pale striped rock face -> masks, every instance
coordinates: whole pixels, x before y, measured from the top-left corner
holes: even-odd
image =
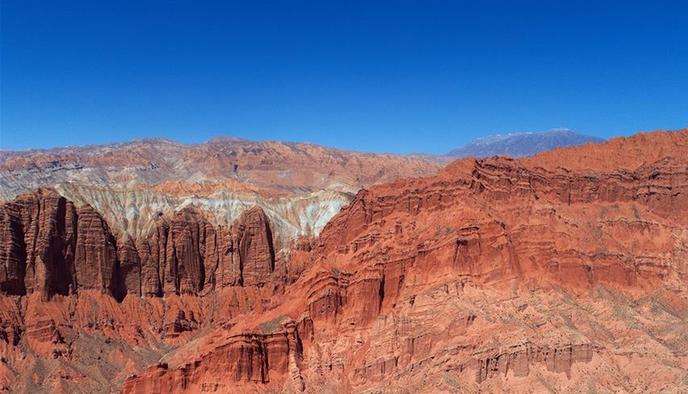
[[[283,250],[296,238],[317,236],[329,219],[348,203],[359,189],[375,183],[406,177],[430,175],[440,167],[432,159],[357,153],[312,145],[275,142],[255,142],[229,138],[220,138],[203,144],[187,145],[165,140],[144,140],[118,144],[17,152],[0,152],[0,200],[10,201],[18,195],[42,187],[52,188],[77,205],[89,204],[104,217],[114,232],[136,238],[145,236],[155,228],[155,220],[160,214],[167,215],[192,207],[201,211],[214,225],[230,225],[245,210],[254,206],[260,206],[273,224],[278,250]]]

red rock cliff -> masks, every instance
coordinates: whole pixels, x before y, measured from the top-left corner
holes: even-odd
[[[275,256],[269,220],[261,208],[255,207],[244,212],[230,228],[215,226],[208,222],[201,213],[191,210],[181,211],[171,218],[160,217],[155,231],[147,237],[136,241],[124,235],[118,241],[102,218],[91,206],[76,207],[51,189],[42,189],[34,193],[22,195],[14,201],[0,206],[0,241],[3,247],[0,251],[0,287],[5,294],[20,295],[40,292],[46,299],[55,294],[67,295],[80,289],[96,289],[121,299],[126,294],[157,296],[165,294],[204,294],[216,287],[235,286],[263,286],[272,280],[279,282],[279,278],[271,278],[275,268]]]
[[[360,192],[354,201],[330,221],[309,253],[294,254],[305,271],[270,310],[250,313],[226,333],[199,343],[203,351],[172,359],[166,370],[150,369],[127,381],[123,392],[140,392],[166,381],[165,392],[191,392],[201,387],[229,390],[224,377],[247,362],[221,356],[239,334],[248,337],[286,332],[275,322],[298,321],[310,332],[292,367],[288,375],[268,361],[260,376],[279,376],[261,381],[244,375],[234,387],[238,390],[290,390],[295,387],[343,392],[405,388],[445,391],[575,391],[590,385],[611,391],[671,390],[688,364],[680,354],[688,350],[683,342],[670,340],[654,347],[656,332],[671,338],[674,327],[685,329],[688,310],[688,198],[688,144],[677,144],[652,161],[569,170],[559,166],[531,165],[536,159],[520,161],[500,158],[456,162],[436,177],[401,181]],[[655,362],[666,359],[682,367],[666,369]],[[645,370],[661,369],[661,380]],[[653,150],[632,140],[625,145]],[[670,140],[686,139],[686,131]],[[192,364],[194,373],[181,378]],[[665,314],[658,305],[664,305],[672,312]],[[624,356],[638,362],[630,366]]]

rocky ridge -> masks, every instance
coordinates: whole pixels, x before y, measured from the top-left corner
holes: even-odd
[[[50,189],[40,189],[36,192],[22,195],[15,200],[0,207],[0,226],[3,249],[0,255],[0,290],[9,295],[29,295],[37,292],[44,301],[57,294],[67,296],[85,289],[96,290],[120,300],[128,294],[139,296],[161,296],[165,294],[189,294],[198,295],[224,286],[253,286],[276,285],[279,281],[271,276],[276,269],[285,277],[286,267],[276,265],[272,234],[268,218],[259,206],[246,210],[230,227],[212,226],[201,213],[190,209],[182,211],[169,218],[160,215],[154,231],[146,237],[134,240],[130,238],[116,239],[103,218],[88,204],[75,209],[74,204]]]
[[[558,392],[575,392],[586,389],[635,392],[672,390],[687,383],[685,328],[688,315],[685,212],[687,208],[688,168],[684,143],[676,143],[667,156],[634,169],[570,171],[556,167],[543,168],[508,159],[466,160],[453,164],[436,177],[381,185],[359,193],[354,201],[328,224],[303,265],[308,267],[275,308],[242,318],[232,330],[203,341],[201,353],[170,356],[165,370],[155,367],[127,380],[123,392],[145,392],[151,389],[171,392],[213,387],[219,390],[291,390],[295,385],[309,391],[335,390],[490,391],[552,390]],[[258,352],[260,379],[240,375],[249,359],[235,361],[228,353],[251,354],[243,341],[252,338],[260,349],[272,335],[286,335],[293,324],[302,347],[283,346],[285,353]],[[688,133],[645,135],[626,141],[640,148],[645,138],[688,141]],[[281,360],[272,369],[271,357],[282,360],[296,352],[292,374]]]
[[[189,209],[157,218],[154,234],[141,238],[116,238],[94,211],[44,189],[2,205],[1,249],[0,346],[6,356],[0,367],[0,383],[17,391],[107,392],[114,385],[126,393],[167,392],[363,391],[478,392],[672,391],[688,385],[687,331],[688,305],[688,214],[688,130],[640,135],[599,145],[565,149],[522,160],[500,158],[459,160],[432,177],[401,180],[364,189],[324,227],[318,239],[294,242],[286,259],[276,257],[269,216],[256,207],[226,228],[212,223],[201,210]],[[60,277],[53,267],[73,267]],[[83,267],[84,255],[93,264]]]
[[[348,203],[361,187],[402,177],[425,175],[435,172],[440,165],[426,158],[359,153],[307,144],[244,140],[233,138],[218,138],[202,144],[181,144],[162,139],[132,141],[126,143],[16,152],[8,151],[0,152],[0,200],[9,201],[19,195],[43,187],[52,188],[77,205],[89,205],[99,212],[118,236],[141,238],[154,231],[158,214],[169,216],[190,207],[204,212],[206,219],[214,225],[230,226],[243,211],[257,205],[261,207],[272,222],[277,252],[283,252],[298,238],[316,236],[329,219]]]

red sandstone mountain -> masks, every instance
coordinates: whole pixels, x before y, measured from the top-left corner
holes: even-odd
[[[0,207],[0,348],[0,387],[19,392],[107,392],[114,389],[127,393],[182,392],[388,392],[582,392],[680,392],[688,387],[688,130],[643,134],[598,145],[561,149],[518,161],[504,158],[458,160],[433,177],[405,179],[364,189],[326,225],[317,240],[294,242],[286,256],[276,258],[271,219],[261,208],[249,209],[228,224],[218,224],[196,207],[160,214],[146,237],[117,234],[94,208],[73,203],[51,190],[37,190]]]

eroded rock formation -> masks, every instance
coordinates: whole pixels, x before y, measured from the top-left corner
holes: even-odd
[[[228,226],[216,223],[200,209],[189,209],[158,217],[148,237],[116,238],[93,211],[43,189],[2,206],[1,241],[0,347],[7,361],[0,366],[0,383],[13,390],[77,391],[168,392],[335,392],[388,391],[451,392],[554,391],[670,392],[684,389],[688,383],[685,333],[688,321],[688,131],[645,135],[518,160],[499,158],[457,161],[435,176],[393,182],[364,189],[326,225],[318,239],[299,239],[284,260],[276,256],[270,217],[259,208],[247,209]],[[34,273],[55,272],[54,267],[67,267],[64,285]],[[27,384],[23,372],[31,371],[37,384]],[[619,154],[601,163],[596,155]],[[114,258],[114,277],[107,274]],[[575,156],[583,160],[567,166]]]
[[[184,210],[169,218],[159,216],[156,228],[149,236],[136,241],[126,236],[117,240],[104,219],[88,204],[75,209],[74,204],[50,189],[41,189],[36,192],[19,196],[15,201],[0,206],[0,234],[2,267],[0,287],[7,295],[22,295],[38,292],[45,300],[56,294],[69,295],[83,289],[94,289],[120,299],[127,295],[161,296],[165,294],[185,294],[200,295],[217,287],[234,286],[262,286],[268,283],[280,283],[279,278],[271,278],[276,266],[272,234],[267,216],[259,207],[248,209],[231,227],[214,226],[200,213],[194,210]]]
[[[52,191],[41,189],[35,193],[21,196],[13,202],[5,204],[1,207],[2,227],[2,274],[0,286],[9,294],[18,295],[36,292],[46,299],[54,294],[67,294],[77,284],[74,280],[76,244],[78,227],[76,210],[73,204]],[[90,281],[95,282],[98,278],[92,277]],[[82,242],[81,249],[87,249]],[[107,246],[97,245],[102,248]]]

